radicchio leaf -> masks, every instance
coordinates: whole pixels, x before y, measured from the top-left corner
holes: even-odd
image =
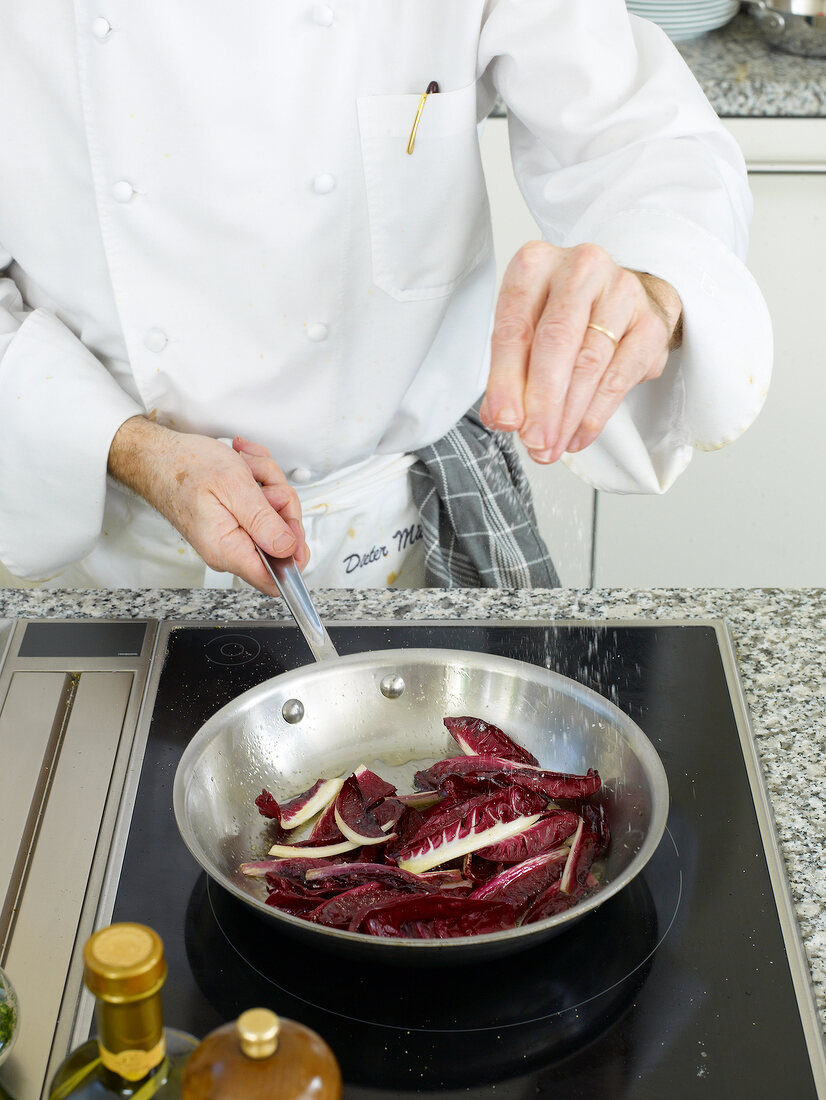
[[[610,831],[605,814],[605,806],[601,803],[585,803],[580,807],[580,812],[585,822],[587,828],[593,835],[595,839],[594,860],[600,859],[605,853],[610,843]]]
[[[360,765],[353,773],[363,796],[365,805],[370,810],[384,799],[396,795],[396,787],[387,782],[364,765]]]
[[[359,784],[355,776],[350,776],[344,782],[335,801],[335,820],[343,835],[349,840],[360,845],[383,844],[396,834],[387,832],[367,807]]]
[[[250,877],[264,877],[271,871],[285,878],[289,878],[303,883],[306,870],[319,864],[328,864],[332,862],[328,859],[315,859],[303,857],[292,858],[272,859],[245,863],[241,865],[241,872]]]
[[[424,872],[417,876],[420,882],[429,883],[443,890],[465,890],[469,892],[473,884],[464,877],[462,872],[458,867],[453,868],[445,868]]]
[[[510,906],[490,901],[475,901],[471,898],[444,897],[438,893],[405,897],[376,906],[367,913],[363,921],[364,929],[372,934],[390,937],[445,938],[495,932],[516,926],[514,911]]]
[[[436,790],[423,790],[408,794],[396,795],[397,800],[402,803],[405,807],[418,810],[423,810],[435,804],[443,799],[444,795],[440,792]]]
[[[499,728],[480,719],[465,716],[444,718],[444,723],[451,735],[467,755],[492,755],[508,761],[537,765],[538,761],[530,752],[517,744]]]
[[[267,874],[268,892],[266,904],[300,916],[305,914],[316,908],[319,904],[319,893],[313,892],[293,881],[273,874]]]
[[[544,770],[535,772],[520,768],[513,773],[513,781],[529,789],[540,791],[550,799],[582,799],[595,794],[601,787],[601,779],[595,768],[588,769],[585,775],[581,775]]]
[[[441,788],[449,777],[455,776],[464,777],[470,776],[483,777],[494,783],[516,783],[529,789],[540,791],[550,799],[580,799],[595,794],[601,787],[600,777],[594,769],[588,769],[585,775],[558,772],[521,764],[511,764],[495,756],[463,756],[447,758],[416,774],[414,780],[417,786],[424,789]]]
[[[339,843],[328,845],[296,844],[287,845],[281,844],[274,844],[269,851],[270,855],[279,858],[291,858],[300,856],[310,859],[328,859],[359,848],[361,845],[347,839]]]
[[[508,761],[494,755],[464,756],[446,757],[427,768],[416,772],[414,776],[414,786],[420,790],[435,790],[441,787],[446,776],[465,776],[478,777],[493,774],[505,775],[513,765]]]
[[[309,869],[306,873],[307,882],[327,886],[340,884],[342,888],[347,889],[371,881],[380,881],[392,885],[397,889],[408,888],[429,892],[439,889],[441,882],[433,882],[393,865],[357,862],[348,864],[334,864]]]
[[[535,899],[523,915],[521,923],[525,924],[534,923],[568,910],[584,897],[591,893],[599,885],[594,875],[588,874],[583,884],[577,884],[573,892],[568,895],[561,890],[561,879],[553,883]]]
[[[314,824],[307,841],[308,844],[318,845],[339,843],[346,839],[337,825],[335,817],[335,798],[324,810]]]
[[[399,821],[405,809],[404,804],[394,797],[388,797],[373,807],[371,811],[375,819],[384,831],[387,837],[391,828]]]
[[[442,805],[446,808],[461,802],[466,802],[482,794],[491,794],[495,791],[506,787],[515,785],[510,777],[504,772],[493,772],[479,775],[447,775],[441,783],[440,790],[444,795]]]
[[[308,918],[312,921],[326,926],[356,930],[367,912],[378,904],[406,896],[404,892],[386,882],[367,882],[353,887],[326,900],[308,913]]]
[[[261,815],[269,819],[276,820],[280,825],[281,817],[281,810],[277,801],[271,793],[267,789],[263,789],[260,795],[255,799],[255,803]]]
[[[527,830],[508,840],[479,850],[476,855],[488,860],[510,863],[521,862],[537,854],[554,848],[562,841],[575,832],[580,819],[578,815],[570,811],[556,810],[543,817]]]
[[[540,814],[546,809],[545,799],[535,792],[527,791],[518,786],[512,786],[493,789],[482,789],[482,793],[460,800],[451,798],[418,815],[418,820],[412,823],[405,820],[405,832],[402,842],[394,845],[395,852],[401,852],[418,840],[443,831],[455,823],[461,823],[478,809],[488,812],[493,821],[511,820],[521,815]]]
[[[534,824],[542,807],[537,805],[537,796],[517,788],[511,788],[457,807],[445,813],[443,820],[437,818],[425,835],[418,834],[396,854],[397,865],[414,872],[425,871],[470,852],[513,836]]]
[[[466,879],[476,885],[481,885],[489,881],[505,869],[505,864],[492,862],[480,856],[477,851],[466,855],[463,861],[462,873]]]
[[[344,781],[344,775],[331,779],[318,779],[314,785],[306,791],[285,803],[281,807],[281,826],[286,829],[294,829],[308,821],[333,801],[334,801]]]
[[[571,842],[569,855],[561,878],[560,889],[563,894],[574,894],[577,888],[583,885],[592,865],[598,841],[597,837],[586,824],[585,819],[581,818],[579,824]]]
[[[553,883],[534,900],[524,913],[521,924],[529,924],[548,918],[566,910],[574,904],[576,900],[573,896],[560,892],[560,879]]]
[[[278,821],[283,830],[292,830],[308,821],[334,800],[344,780],[344,776],[333,779],[320,778],[307,790],[283,803],[279,804],[272,794],[266,789],[254,800],[262,816]]]
[[[484,885],[477,887],[470,895],[471,899],[480,899],[500,901],[510,905],[519,913],[526,909],[537,895],[561,877],[568,855],[568,849],[564,846],[553,851],[547,852],[510,867]]]

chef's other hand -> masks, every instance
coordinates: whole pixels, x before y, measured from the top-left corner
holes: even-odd
[[[626,395],[637,384],[660,376],[670,349],[680,345],[683,306],[675,289],[659,278],[619,267],[603,249],[591,243],[564,249],[545,242],[531,240],[518,251],[505,271],[495,313],[490,374],[480,414],[488,427],[518,432],[532,459],[542,464],[556,461],[563,453],[580,451],[594,441]]]
[[[265,447],[237,438],[231,448],[211,437],[172,431],[138,415],[127,420],[116,433],[109,451],[108,473],[139,494],[168,519],[213,570],[233,573],[266,594],[278,594],[253,544],[278,558],[293,556],[301,569],[309,560],[298,497]]]

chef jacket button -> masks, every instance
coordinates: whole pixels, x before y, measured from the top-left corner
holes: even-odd
[[[334,190],[336,183],[335,177],[328,173],[320,173],[313,178],[313,190],[319,195],[327,194]]]
[[[121,180],[115,183],[112,188],[112,195],[115,200],[120,203],[128,203],[134,194],[134,189],[128,181]]]
[[[312,479],[312,471],[306,468],[298,467],[291,471],[290,478],[295,484],[308,484]]]
[[[98,16],[92,21],[91,28],[92,34],[100,41],[104,41],[109,35],[112,29],[108,21],[103,16]]]
[[[150,328],[144,335],[143,341],[146,348],[153,352],[161,352],[166,346],[168,342],[168,338],[164,332],[158,328]]]
[[[333,10],[329,5],[321,4],[315,4],[312,10],[312,16],[313,20],[317,25],[327,27],[331,26],[335,20],[335,14]]]
[[[325,340],[328,335],[328,328],[324,323],[312,323],[307,326],[307,338],[313,342],[320,342]]]

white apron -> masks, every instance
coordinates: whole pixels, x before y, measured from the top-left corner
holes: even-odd
[[[303,574],[309,588],[410,588],[424,585],[424,554],[417,510],[411,496],[408,471],[416,457],[408,455],[382,455],[307,485],[295,486],[301,500],[303,521],[312,557]],[[61,571],[42,583],[43,588],[153,588],[248,587],[239,578],[212,570],[166,519],[137,497],[118,489],[109,493],[101,541],[86,559]]]

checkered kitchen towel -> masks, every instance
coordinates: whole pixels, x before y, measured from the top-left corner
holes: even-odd
[[[416,452],[418,461],[409,469],[413,497],[419,509],[425,550],[426,586],[431,587],[490,587],[510,589],[561,586],[544,540],[540,537],[529,485],[510,434],[488,429],[482,422],[476,404],[445,437]]]

